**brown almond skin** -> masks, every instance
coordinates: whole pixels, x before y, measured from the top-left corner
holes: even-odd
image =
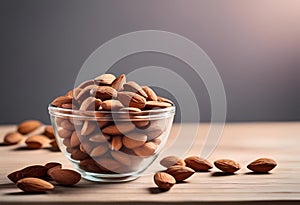
[[[150,109],[161,108],[165,108],[173,106],[171,104],[166,102],[152,101],[147,101],[145,107],[145,109]]]
[[[62,164],[58,162],[49,162],[44,165],[48,170],[54,167],[62,168]]]
[[[116,100],[105,100],[101,105],[101,106],[103,109],[104,110],[109,110],[107,111],[114,110],[118,110],[123,107],[123,105],[120,101]]]
[[[17,176],[20,171],[18,170],[16,171],[15,171],[11,173],[7,176],[11,181],[15,183],[19,180]]]
[[[169,174],[164,172],[157,172],[154,176],[154,181],[157,186],[161,189],[164,190],[168,190],[172,188],[176,182],[175,178]]]
[[[185,162],[178,157],[176,156],[168,156],[164,158],[160,161],[160,163],[161,165],[167,168],[172,167],[170,166],[178,165],[185,166],[186,164]]]
[[[146,99],[140,95],[132,92],[126,91],[121,91],[123,92],[118,92],[118,96],[117,94],[118,99],[124,106],[129,107],[135,107],[141,109],[143,109],[145,107],[146,103]]]
[[[45,146],[50,142],[49,138],[45,137],[47,136],[41,135],[33,135],[35,136],[31,136],[27,138],[25,142],[28,148],[31,149],[39,149]]]
[[[215,160],[214,164],[217,168],[226,173],[233,173],[239,170],[240,168],[240,167],[239,163],[236,162],[232,160],[228,159],[221,159],[216,161]]]
[[[117,78],[112,74],[103,74],[99,76],[94,79],[95,83],[99,85],[111,85],[114,81]]]
[[[102,101],[101,100],[96,98],[92,96],[91,96],[87,98],[83,100],[83,101],[80,106],[79,110],[98,110],[102,103]]]
[[[56,169],[52,171],[49,174],[52,179],[59,184],[67,186],[71,186],[74,185],[80,181],[81,177],[81,175],[77,172],[72,170],[66,169]]]
[[[104,101],[105,100],[111,99],[116,97],[117,96],[117,92],[114,88],[107,86],[98,86],[98,87],[91,90],[90,93],[91,95],[97,97],[95,98],[99,98]]]
[[[44,130],[43,136],[44,135],[46,136],[50,139],[54,139],[55,138],[54,131],[52,126],[46,126]]]
[[[50,183],[44,180],[38,178],[28,177],[29,178],[25,178],[18,180],[17,184],[16,184],[18,188],[25,192],[35,192],[33,193],[44,192],[49,191],[54,189],[54,186]]]
[[[112,135],[120,135],[125,134],[135,129],[135,126],[131,123],[123,122],[125,123],[121,123],[110,125],[108,126],[103,128],[102,130],[103,134]]]
[[[123,86],[126,82],[126,78],[125,74],[120,75],[118,78],[115,79],[111,85],[111,87],[118,91],[119,91],[123,90]]]
[[[41,126],[41,122],[36,120],[28,120],[23,122],[18,125],[18,132],[25,135],[35,130],[39,127]]]
[[[199,157],[200,156],[192,156],[185,158],[185,160],[184,160],[186,164],[186,166],[187,166],[191,168],[196,171],[201,171],[199,172],[203,171],[204,172],[209,170],[214,167],[212,165],[209,161],[208,161]]]
[[[174,177],[177,182],[183,181],[184,180],[188,178],[194,174],[195,172],[194,170],[188,167],[177,165],[176,165],[169,167],[166,171],[166,172]]]
[[[23,135],[17,132],[14,132],[6,134],[3,141],[4,141],[4,144],[8,145],[12,145],[17,144],[22,141],[24,137],[23,136]]]
[[[23,178],[30,177],[41,178],[45,178],[47,175],[47,170],[48,170],[45,166],[39,165],[31,165],[33,166],[29,166],[11,173],[7,176],[11,181],[15,183],[19,180]]]
[[[277,165],[276,161],[272,159],[268,158],[260,158],[250,163],[247,167],[249,169],[254,172],[261,173],[267,173],[276,167]]]
[[[157,101],[157,96],[156,94],[150,87],[146,86],[142,86],[142,88],[147,95],[148,97],[146,98],[148,102],[149,101]]]
[[[130,81],[126,83],[123,86],[125,91],[128,91],[139,94],[140,95],[146,99],[147,99],[148,95],[146,93],[137,83],[133,81]]]
[[[155,152],[157,148],[157,144],[154,143],[150,141],[148,142],[147,142],[143,145],[134,149],[133,148],[134,153],[138,155],[139,156],[143,157],[147,157],[153,155]]]
[[[74,99],[70,96],[60,96],[58,97],[51,102],[51,105],[58,107],[61,107],[62,104],[68,104],[72,103],[72,99]]]

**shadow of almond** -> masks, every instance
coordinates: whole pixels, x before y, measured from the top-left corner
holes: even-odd
[[[212,177],[216,177],[229,176],[236,175],[234,173],[230,173],[220,172],[215,172],[211,174]]]

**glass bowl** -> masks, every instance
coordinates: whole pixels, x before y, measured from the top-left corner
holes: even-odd
[[[175,112],[175,106],[161,109],[147,110],[136,112],[132,109],[120,111],[84,111],[60,108],[49,105],[48,109],[58,145],[60,149],[82,175],[83,178],[93,181],[112,182],[119,182],[133,180],[139,177],[153,162],[157,157],[165,143],[169,135]]]

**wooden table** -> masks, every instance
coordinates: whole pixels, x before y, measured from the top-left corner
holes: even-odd
[[[57,186],[54,191],[46,194],[26,194],[19,190],[6,177],[8,173],[28,165],[37,164],[43,164],[49,161],[58,161],[63,163],[66,168],[72,166],[60,152],[51,152],[46,149],[32,151],[24,149],[19,145],[11,146],[0,146],[1,155],[0,162],[0,204],[51,204],[55,203],[82,204],[138,204],[142,203],[149,204],[184,204],[188,202],[192,204],[240,204],[241,201],[245,204],[300,204],[300,122],[290,122],[288,123],[230,123],[226,124],[222,137],[217,147],[208,159],[212,161],[222,158],[229,158],[238,161],[243,167],[236,175],[224,176],[214,173],[218,170],[214,168],[211,172],[203,173],[196,173],[184,183],[176,184],[169,192],[160,192],[153,183],[152,175],[144,176],[134,181],[126,183],[95,183],[83,180],[75,187],[67,187]],[[249,174],[245,166],[254,159],[265,156],[275,158],[279,166],[269,174],[260,175],[254,174]],[[203,124],[198,134],[199,138],[188,154],[198,154],[201,141],[208,130],[208,124]],[[0,133],[1,140],[6,132],[14,130],[16,126],[0,126]],[[179,126],[174,124],[170,138],[175,135],[178,130]],[[197,124],[184,124],[183,126],[192,129]],[[187,137],[191,133],[185,133]]]

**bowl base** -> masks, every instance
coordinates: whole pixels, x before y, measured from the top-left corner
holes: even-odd
[[[106,177],[97,175],[89,174],[85,172],[84,172],[82,173],[81,173],[83,178],[90,181],[97,182],[107,182],[112,183],[125,182],[132,181],[140,177],[139,175],[134,175],[118,177]]]

